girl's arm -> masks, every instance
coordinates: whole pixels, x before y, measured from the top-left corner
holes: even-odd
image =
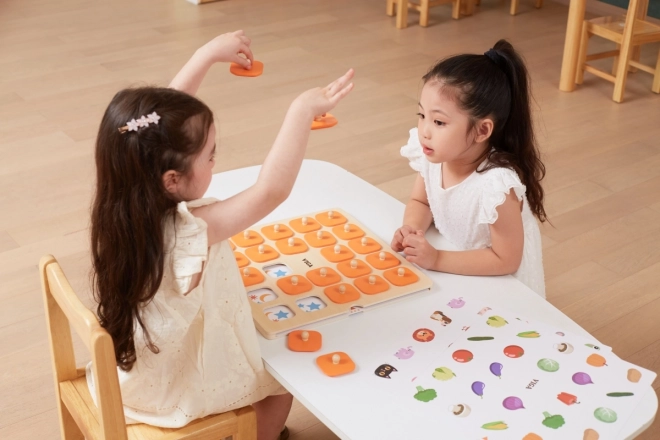
[[[253,60],[253,56],[250,47],[251,40],[245,36],[243,30],[233,32],[224,34],[217,37],[198,49],[170,83],[169,87],[175,89],[182,91],[191,95],[195,95],[201,83],[209,69],[215,62],[234,62],[243,66],[244,68],[249,69]],[[245,57],[240,56],[242,53]]]
[[[251,187],[236,195],[223,201],[195,209],[195,215],[205,220],[208,225],[209,246],[226,239],[250,227],[272,211],[288,197],[293,186],[303,159],[309,136],[311,124],[315,116],[319,116],[331,110],[345,96],[351,91],[353,84],[349,82],[353,76],[353,69],[324,88],[311,89],[296,98],[289,108],[279,133],[263,164],[256,183]]]
[[[395,231],[391,244],[392,249],[397,252],[403,251],[404,247],[402,243],[406,236],[417,231],[426,231],[432,223],[432,216],[425,188],[424,180],[420,173],[418,174],[415,181],[410,199],[406,206],[403,222],[403,226]]]
[[[404,252],[408,261],[415,263],[424,268],[450,273],[465,275],[500,275],[511,274],[517,271],[521,263],[524,241],[524,235],[521,212],[521,202],[518,201],[514,191],[510,191],[504,203],[497,207],[498,219],[490,228],[492,247],[487,249],[463,251],[451,251],[435,250],[421,234],[409,235],[404,241]]]

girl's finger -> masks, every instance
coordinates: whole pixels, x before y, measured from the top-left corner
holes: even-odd
[[[240,53],[244,54],[249,61],[251,66],[254,60],[253,55],[251,49],[247,46],[243,44],[239,46],[238,53]]]
[[[353,78],[354,74],[354,70],[351,68],[343,75],[334,81],[329,84],[326,88],[330,94],[330,96],[334,95],[337,91],[343,89],[348,82]]]
[[[342,99],[353,89],[354,85],[352,82],[335,94],[328,99],[334,104],[336,104]]]
[[[251,39],[246,36],[239,36],[239,38],[244,45],[250,46],[251,42]]]
[[[410,247],[405,247],[403,251],[406,256],[414,256],[418,255],[417,249]]]
[[[244,35],[244,31],[242,30],[236,30],[238,31],[234,31],[232,34],[236,36],[242,36]]]

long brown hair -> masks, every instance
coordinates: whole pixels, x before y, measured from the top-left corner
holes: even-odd
[[[105,112],[97,135],[95,155],[97,175],[95,196],[92,207],[91,245],[93,269],[93,291],[98,304],[98,314],[101,325],[109,332],[113,339],[117,364],[123,371],[130,371],[136,358],[134,332],[138,324],[143,329],[148,348],[156,354],[159,350],[153,343],[140,317],[141,306],[151,301],[160,286],[164,269],[164,250],[163,222],[167,215],[174,215],[177,201],[170,197],[163,184],[162,177],[167,170],[174,170],[186,176],[190,173],[192,161],[204,146],[213,117],[211,110],[198,99],[182,92],[165,88],[144,87],[123,90],[115,95]],[[127,121],[156,112],[161,119],[135,131],[120,133],[119,128],[125,126]]]
[[[477,172],[483,172],[496,167],[504,167],[514,170],[526,187],[526,195],[531,211],[542,222],[548,220],[543,206],[544,192],[540,182],[545,177],[545,168],[540,159],[540,153],[534,136],[530,105],[530,92],[529,77],[523,59],[506,40],[499,40],[492,49],[483,55],[467,54],[453,56],[443,60],[437,64],[423,77],[424,83],[434,79],[453,89],[459,107],[468,113],[472,130],[477,120],[488,117],[493,117],[494,127],[489,141],[491,145],[477,161],[481,162],[484,158],[488,158],[488,164]]]

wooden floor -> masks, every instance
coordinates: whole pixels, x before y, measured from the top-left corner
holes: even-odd
[[[334,112],[341,123],[336,128],[312,133],[307,157],[334,162],[403,201],[407,198],[414,174],[398,153],[414,123],[421,77],[436,59],[459,52],[483,53],[500,38],[508,38],[525,55],[533,80],[537,129],[547,169],[547,210],[554,226],[542,226],[548,300],[625,359],[660,373],[660,96],[650,93],[651,76],[640,72],[629,76],[625,104],[611,102],[612,85],[587,74],[584,85],[572,94],[557,90],[568,7],[550,1],[537,11],[530,0],[522,3],[518,17],[508,16],[508,3],[484,0],[474,16],[453,22],[449,5],[432,9],[430,27],[423,29],[416,24],[417,13],[409,13],[410,28],[397,31],[393,18],[385,16],[385,0],[228,0],[196,7],[182,0],[117,0],[110,2],[86,0],[3,0],[0,6],[0,322],[0,439],[58,439],[58,427],[37,266],[40,255],[51,252],[61,261],[75,288],[89,302],[88,213],[94,178],[92,155],[95,133],[105,106],[118,89],[133,84],[166,84],[196,47],[219,33],[243,28],[253,40],[254,54],[266,65],[263,77],[252,79],[231,77],[226,66],[213,67],[198,95],[216,111],[219,131],[218,171],[259,164],[274,138],[289,102],[304,89],[326,83],[351,67],[356,69],[355,92]],[[298,404],[288,420],[293,440],[330,440],[336,437]],[[660,439],[660,418],[641,438]],[[643,60],[654,64],[658,45],[644,48]]]

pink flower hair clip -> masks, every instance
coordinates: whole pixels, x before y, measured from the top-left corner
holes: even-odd
[[[143,127],[147,127],[151,123],[158,125],[158,121],[162,118],[156,112],[143,116],[138,119],[133,119],[127,122],[125,126],[118,128],[119,133],[124,133],[128,131],[138,131],[138,128]]]

